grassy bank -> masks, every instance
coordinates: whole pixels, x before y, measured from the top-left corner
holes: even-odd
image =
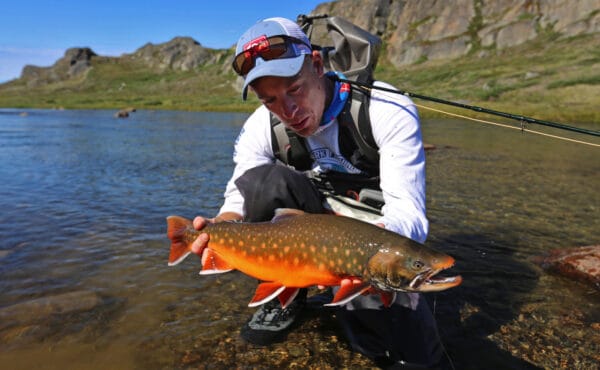
[[[428,61],[398,69],[386,62],[384,49],[375,78],[389,82],[401,89],[415,93],[553,121],[596,126],[600,124],[600,35],[593,35],[555,41],[550,35],[506,51],[480,50],[460,59],[445,61]],[[93,68],[80,78],[38,86],[29,86],[19,79],[0,86],[0,107],[73,108],[99,108],[118,109],[128,106],[144,109],[225,111],[251,111],[259,103],[254,99],[243,103],[236,87],[236,76],[230,71],[227,61],[232,57],[230,52],[218,63],[187,72],[163,71],[152,70],[134,59],[101,57],[94,59]],[[443,106],[443,109],[474,116],[478,113]],[[438,115],[424,110],[423,116]],[[434,105],[425,101],[415,100],[419,104]]]

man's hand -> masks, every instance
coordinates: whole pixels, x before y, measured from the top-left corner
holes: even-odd
[[[200,254],[203,249],[207,246],[210,238],[207,233],[201,233],[192,244],[191,251],[196,254]],[[194,228],[198,230],[202,230],[208,223],[214,223],[214,219],[207,219],[200,216],[194,217],[193,224]]]
[[[242,216],[236,213],[230,212],[226,212],[219,215],[214,218],[206,218],[199,216],[195,217],[193,221],[193,225],[196,230],[202,230],[207,224],[212,223],[216,223],[224,221],[241,220]],[[191,251],[196,254],[200,255],[203,249],[207,247],[210,238],[207,233],[201,233],[192,244]]]

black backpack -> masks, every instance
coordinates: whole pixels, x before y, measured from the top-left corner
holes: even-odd
[[[332,42],[333,46],[321,46],[313,43],[313,49],[321,51],[326,71],[334,70],[341,72],[350,80],[371,84],[373,80],[373,74],[376,64],[381,43],[380,38],[339,17],[330,17],[326,15],[317,15],[313,16],[299,15],[297,22],[313,42],[313,29],[315,20],[325,20],[327,34]],[[360,88],[353,85],[351,89],[351,94],[343,110],[337,118],[340,126],[340,149],[343,156],[347,158],[357,167],[371,176],[378,176],[378,148],[373,138],[369,115],[369,107],[370,91]],[[307,148],[304,139],[285,127],[279,119],[271,114],[272,147],[275,157],[284,163],[292,166],[301,171],[309,170],[312,162]]]

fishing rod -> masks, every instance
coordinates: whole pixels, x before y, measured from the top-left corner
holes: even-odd
[[[336,76],[334,78],[341,82],[348,83],[359,87],[363,89],[375,89],[387,92],[398,94],[430,101],[471,110],[478,112],[499,116],[519,121],[521,123],[526,122],[570,131],[595,136],[600,136],[600,131],[596,131],[572,126],[549,121],[541,120],[529,117],[494,110],[476,106],[455,102],[438,98],[417,94],[410,92],[396,89],[392,89],[361,82],[340,78]]]

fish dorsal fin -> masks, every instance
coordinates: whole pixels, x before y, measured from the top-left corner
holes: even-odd
[[[347,278],[342,280],[340,288],[337,293],[336,293],[332,301],[324,306],[338,306],[343,305],[349,302],[356,297],[362,294],[370,289],[370,284],[365,282],[360,279],[356,278]]]
[[[255,307],[263,304],[270,301],[276,297],[287,288],[280,283],[274,282],[264,282],[259,284],[255,292],[254,296],[248,305],[250,307]]]
[[[204,248],[201,259],[202,263],[202,269],[200,272],[201,275],[206,275],[224,273],[230,271],[234,269],[229,263],[224,260],[213,250],[209,248]]]
[[[286,218],[291,217],[297,216],[305,214],[305,212],[301,210],[289,208],[278,208],[273,212],[275,213],[272,222],[275,221]]]

